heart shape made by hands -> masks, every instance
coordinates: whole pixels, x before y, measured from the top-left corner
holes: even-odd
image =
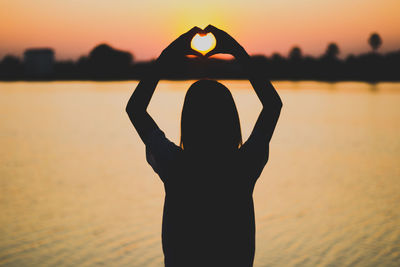
[[[194,50],[199,52],[204,55],[215,48],[216,44],[216,39],[214,35],[210,32],[209,32],[205,34],[197,33],[192,39],[191,44],[191,48]]]

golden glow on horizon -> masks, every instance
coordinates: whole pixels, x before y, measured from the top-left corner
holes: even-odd
[[[215,36],[211,33],[210,32],[206,34],[205,35],[197,34],[194,36],[191,42],[191,47],[192,49],[201,53],[204,55],[215,48],[216,44],[216,40]]]

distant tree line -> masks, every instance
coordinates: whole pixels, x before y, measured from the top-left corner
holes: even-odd
[[[323,54],[319,57],[305,56],[299,46],[293,47],[289,52],[288,57],[284,57],[277,52],[270,57],[259,55],[250,57],[257,70],[267,78],[277,80],[316,80],[335,81],[342,80],[379,81],[400,81],[400,50],[384,54],[377,53],[382,44],[382,40],[378,33],[372,33],[367,41],[371,47],[371,52],[359,55],[350,54],[344,59],[339,59],[340,49],[336,43],[330,43]],[[55,61],[51,72],[39,75],[28,72],[26,66],[26,58],[22,61],[17,57],[10,55],[5,56],[0,63],[0,80],[115,80],[142,79],[153,62],[135,62],[132,54],[128,52],[117,50],[106,44],[101,44],[93,49],[88,56],[84,56],[75,61]],[[239,65],[233,60],[190,58],[185,57],[176,59],[170,68],[162,74],[162,79],[196,79],[206,77],[220,79],[242,79],[246,78]],[[41,67],[39,58],[38,68]]]

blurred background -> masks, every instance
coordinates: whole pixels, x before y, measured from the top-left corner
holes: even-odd
[[[255,266],[400,266],[400,260],[400,83],[400,2],[396,0],[330,1],[305,0],[261,1],[101,1],[0,0],[0,245],[0,266],[163,266],[161,243],[161,226],[164,191],[161,181],[146,163],[144,146],[125,113],[125,106],[139,79],[166,46],[178,36],[195,25],[202,27],[212,24],[227,31],[243,45],[265,77],[270,79],[283,99],[284,107],[270,146],[270,159],[256,185],[254,196],[257,228]],[[205,61],[195,58],[182,58],[163,76],[150,105],[149,112],[172,141],[178,143],[180,132],[180,114],[186,89],[197,79],[207,77],[218,79],[231,90],[238,108],[244,139],[248,137],[261,109],[261,105],[241,69],[231,57],[216,57]]]

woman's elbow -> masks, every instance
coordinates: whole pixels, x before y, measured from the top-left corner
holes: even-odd
[[[130,118],[132,114],[133,116],[134,107],[132,103],[130,102],[132,101],[129,101],[126,106],[125,109],[126,112],[129,116]]]
[[[131,120],[132,120],[140,114],[140,108],[133,102],[135,101],[130,100],[127,104],[125,110]]]
[[[147,112],[145,111],[147,110],[141,107],[137,107],[139,106],[131,104],[128,103],[126,107],[126,113],[127,113],[129,117],[132,122],[133,123],[134,123],[144,117]]]
[[[277,101],[277,107],[281,110],[283,106],[283,103],[280,97],[279,97]]]
[[[280,112],[281,108],[282,110],[283,104],[279,96],[278,98],[274,99],[275,100],[270,101],[264,105],[263,106],[267,109],[279,110]]]

